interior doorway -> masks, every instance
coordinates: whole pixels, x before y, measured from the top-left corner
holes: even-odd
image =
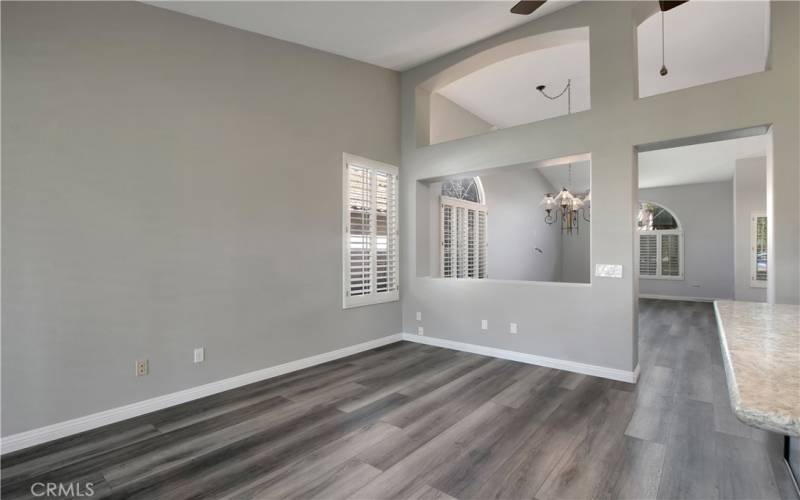
[[[685,140],[686,144],[667,144],[638,151],[638,209],[636,219],[635,261],[640,298],[710,302],[719,299],[729,299],[766,302],[770,268],[768,254],[767,164],[770,153],[768,136],[762,132],[741,137],[718,136]]]

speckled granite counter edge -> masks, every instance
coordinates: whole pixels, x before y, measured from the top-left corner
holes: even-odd
[[[723,324],[718,307],[717,301],[714,301],[714,308],[725,371],[727,385],[733,413],[739,420],[748,425],[775,432],[796,437],[800,436],[800,420],[796,420],[771,413],[761,411],[743,406],[740,396],[736,379],[731,362],[729,349]]]

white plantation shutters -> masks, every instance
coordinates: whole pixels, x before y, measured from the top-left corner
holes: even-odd
[[[650,231],[639,231],[639,257],[639,274],[641,278],[660,279],[683,279],[683,233],[679,230],[652,230]]]
[[[660,259],[661,267],[661,276],[677,277],[681,275],[680,268],[680,235],[676,234],[661,234],[661,255]]]
[[[640,248],[639,255],[639,270],[641,276],[657,276],[657,234],[640,234],[639,237]]]
[[[768,274],[767,249],[767,217],[765,212],[754,212],[751,216],[751,287],[764,288],[767,286]]]
[[[398,189],[397,169],[393,166],[350,155],[344,155],[344,246],[343,250],[344,278],[344,295],[343,304],[345,308],[395,300],[399,299]]]
[[[440,276],[444,278],[487,278],[487,211],[484,205],[448,197],[442,195],[440,211]]]

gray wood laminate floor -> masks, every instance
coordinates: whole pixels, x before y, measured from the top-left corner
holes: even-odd
[[[481,498],[651,498],[746,499],[795,498],[781,459],[781,438],[740,424],[731,413],[711,304],[642,300],[640,307],[640,382],[634,385],[411,343],[402,342],[2,457],[2,498],[31,498],[31,484],[58,482],[92,487],[94,498],[412,498],[416,499]]]

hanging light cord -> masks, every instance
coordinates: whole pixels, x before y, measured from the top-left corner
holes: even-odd
[[[568,110],[568,114],[571,114],[571,79],[568,79],[568,82],[562,91],[558,94],[554,96],[550,96],[544,91],[544,87],[543,85],[538,88],[542,95],[551,100],[556,100],[562,96],[567,93]]]
[[[668,70],[665,64],[665,15],[663,11],[661,12],[662,36],[662,66],[659,72],[659,74],[663,77],[668,74]]]
[[[664,13],[662,10],[661,14],[662,34],[662,66],[665,66],[665,36],[664,17]]]
[[[571,161],[568,165],[568,181],[569,189],[571,192],[572,186],[572,166]]]

